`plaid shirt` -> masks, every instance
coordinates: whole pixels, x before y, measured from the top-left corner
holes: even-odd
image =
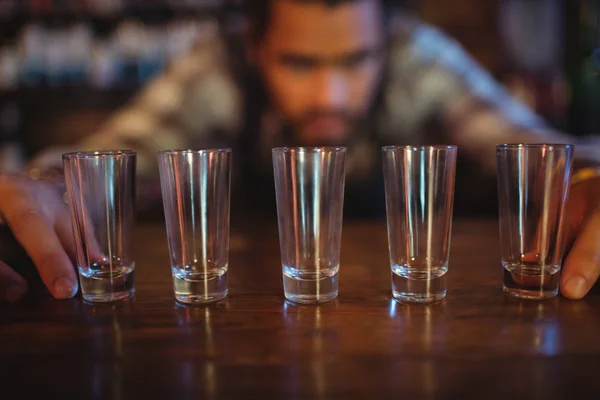
[[[369,127],[374,132],[360,136],[348,149],[347,172],[349,179],[363,175],[373,168],[382,144],[425,144],[434,142],[459,145],[461,157],[468,157],[490,175],[495,171],[495,144],[500,143],[575,143],[575,138],[552,131],[543,120],[515,99],[466,53],[460,45],[435,28],[422,23],[406,23],[390,35],[386,74],[372,122]],[[146,87],[125,108],[118,112],[101,128],[76,146],[77,150],[130,149],[138,151],[138,171],[145,176],[157,176],[156,152],[162,149],[231,146],[244,131],[246,103],[242,87],[232,68],[232,54],[224,39],[217,34],[200,42],[185,56],[174,61],[165,72]],[[260,119],[260,150],[266,157],[257,157],[262,164],[270,163],[270,148],[281,144],[277,120],[266,110]],[[50,149],[33,160],[32,167],[60,166],[60,154],[68,149]],[[600,156],[596,146],[576,146],[576,157],[597,160]]]

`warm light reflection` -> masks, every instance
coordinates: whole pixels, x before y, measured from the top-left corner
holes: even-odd
[[[121,365],[121,361],[124,357],[123,334],[121,319],[123,318],[122,311],[133,306],[133,301],[129,302],[107,304],[98,306],[90,306],[86,308],[89,313],[88,322],[92,325],[104,326],[108,317],[110,322],[106,325],[108,329],[104,332],[92,335],[92,339],[94,348],[94,352],[97,356],[107,359],[103,362],[94,363],[92,367],[91,394],[93,399],[99,399],[109,397],[118,400],[123,399],[123,375]]]
[[[197,387],[201,382],[204,383],[202,393],[209,399],[215,398],[217,391],[218,372],[214,360],[217,355],[217,351],[214,338],[214,333],[212,317],[212,310],[210,306],[204,307],[194,307],[181,305],[177,304],[176,309],[178,320],[178,326],[185,334],[185,340],[190,343],[192,350],[197,345],[202,346],[204,355],[201,360],[195,359],[190,360],[186,359],[182,361],[180,367],[181,371],[180,378],[182,388],[186,388],[188,395],[191,389]],[[199,344],[197,340],[203,336],[204,341]],[[198,330],[199,326],[203,334],[202,336]],[[200,372],[201,376],[197,376]]]
[[[288,349],[304,353],[303,350],[309,349],[309,381],[302,380],[302,369],[291,368],[289,379],[287,380],[290,392],[306,391],[308,385],[319,395],[315,398],[323,399],[327,398],[328,389],[327,380],[327,365],[325,360],[332,349],[327,347],[333,344],[327,340],[324,323],[326,318],[323,314],[323,307],[336,308],[336,300],[323,306],[305,306],[293,304],[286,301],[283,305],[283,313],[285,320],[286,331],[285,338]]]
[[[210,361],[205,363],[204,376],[206,384],[206,388],[205,392],[210,398],[214,398],[216,391],[216,386],[217,375],[215,366],[213,361],[216,355],[211,318],[211,311],[209,307],[206,307],[204,311],[205,346],[206,354]]]
[[[321,321],[321,312],[320,308],[316,308],[314,314],[314,319],[313,328],[316,333],[313,337],[313,351],[312,372],[319,399],[323,399],[326,398],[327,389],[326,386],[325,369],[323,361],[324,350],[323,345],[323,339]]]
[[[420,345],[418,352],[423,355],[423,359],[416,363],[414,367],[419,381],[424,392],[431,396],[435,395],[437,387],[435,362],[434,358],[439,349],[435,349],[435,334],[434,330],[435,314],[435,309],[430,306],[411,306],[400,304],[397,300],[391,299],[389,305],[389,316],[402,323],[402,333],[407,337],[416,339],[415,344]],[[443,303],[432,307],[444,307]],[[413,346],[411,341],[408,346]],[[437,330],[440,327],[438,323]]]

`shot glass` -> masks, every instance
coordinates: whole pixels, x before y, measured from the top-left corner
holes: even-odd
[[[204,150],[167,150],[159,152],[158,156],[161,185],[170,255],[172,275],[175,297],[178,302],[186,304],[199,304],[219,301],[228,295],[228,273],[230,210],[231,149],[206,149]]]
[[[387,216],[387,224],[393,296],[402,303],[415,304],[426,304],[442,301],[447,293],[446,274],[448,270],[450,241],[454,194],[457,148],[453,146],[400,147],[396,146],[387,146],[382,149]]]
[[[559,290],[560,273],[564,249],[563,233],[565,204],[568,196],[572,165],[573,146],[560,144],[503,144],[497,146],[497,161],[501,251],[501,261],[503,268],[503,290],[509,296],[520,299],[539,300],[551,298],[557,295]]]
[[[339,270],[345,176],[345,160],[346,148],[341,147],[293,148],[273,148],[273,160],[283,277],[283,285],[285,298],[296,303],[312,304],[323,303],[334,299],[338,296]]]
[[[136,153],[131,151],[100,151],[96,152],[82,152],[63,154],[63,160],[76,249],[76,257],[83,300],[94,303],[112,302],[132,298],[135,293],[134,277],[135,267],[134,253],[135,181]]]

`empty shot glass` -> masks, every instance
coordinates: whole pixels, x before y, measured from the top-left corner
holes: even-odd
[[[439,302],[445,298],[447,293],[446,275],[448,268],[457,150],[455,146],[434,146],[414,147],[388,146],[383,148],[383,164],[386,199],[388,236],[393,296],[402,303],[423,304]]]
[[[158,153],[160,176],[175,298],[178,302],[186,304],[197,304],[213,302],[225,298],[228,293],[228,275],[230,208],[231,149],[207,149],[203,150],[166,150]]]
[[[573,146],[560,144],[503,144],[497,146],[497,161],[501,251],[501,261],[503,268],[503,290],[509,296],[520,299],[539,300],[551,298],[557,295],[559,290],[560,273],[565,244],[563,238],[565,206],[569,190],[572,165]]]
[[[343,210],[343,203],[345,176],[345,161],[346,147],[318,147],[314,148],[286,147],[272,149],[278,216],[281,255],[283,272],[283,285],[285,297],[292,302],[310,304],[323,303],[334,299],[338,296],[339,268]]]
[[[82,152],[63,154],[63,161],[76,248],[76,257],[83,300],[95,303],[118,301],[133,297],[135,293],[134,276],[135,266],[134,253],[135,181],[136,153],[131,151],[100,151],[96,152]]]

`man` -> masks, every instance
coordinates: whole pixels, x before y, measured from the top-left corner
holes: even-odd
[[[494,144],[510,142],[574,142],[572,138],[550,131],[542,120],[514,100],[464,53],[458,45],[434,29],[405,17],[397,18],[382,0],[327,1],[323,0],[251,0],[250,33],[243,45],[245,57],[235,58],[232,48],[241,43],[217,36],[198,44],[191,53],[174,64],[98,132],[78,145],[76,149],[131,148],[138,151],[140,177],[156,179],[156,151],[166,148],[231,146],[238,150],[239,181],[254,189],[267,187],[271,148],[280,145],[348,145],[347,169],[350,204],[359,204],[358,209],[377,201],[368,194],[384,192],[374,178],[381,175],[378,159],[381,144],[422,144],[441,140],[457,144],[463,157],[477,163],[486,174],[494,175]],[[70,298],[77,292],[77,278],[73,266],[74,252],[67,207],[55,185],[22,177],[1,177],[0,182],[0,212],[37,267],[44,282],[55,298]],[[585,179],[574,185],[568,207],[568,241],[576,241],[565,263],[561,289],[564,296],[575,299],[583,297],[600,274],[600,218],[600,182],[594,170],[586,170]],[[7,265],[0,264],[0,296],[13,302],[25,295],[27,283]],[[60,165],[59,149],[40,156],[34,164],[33,172],[36,178],[42,168]],[[578,166],[593,160],[582,146],[578,151]]]

